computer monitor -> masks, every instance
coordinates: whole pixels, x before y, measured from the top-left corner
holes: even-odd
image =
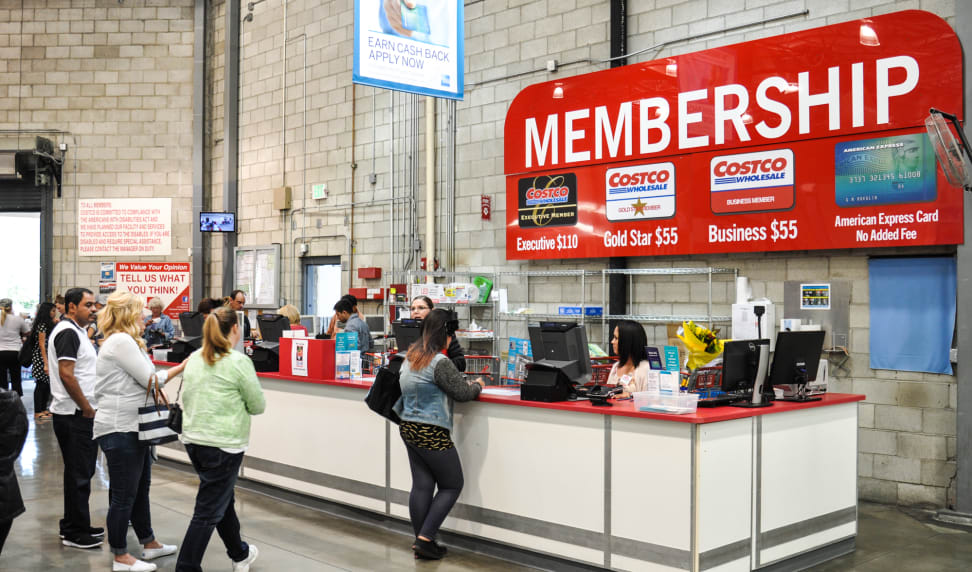
[[[784,391],[784,400],[792,400],[803,401],[814,400],[820,398],[807,398],[805,392],[807,382],[815,381],[826,331],[788,331],[778,332],[773,363],[770,372],[769,383],[774,387],[782,387]]]
[[[544,360],[558,362],[576,361],[576,370],[567,374],[573,383],[584,383],[591,378],[591,365],[586,330],[582,324],[571,322],[541,322],[537,324],[531,324],[528,329],[534,361],[540,361]]]
[[[370,315],[365,317],[365,321],[371,334],[380,334],[384,332],[385,328],[385,316],[374,316]]]
[[[724,343],[723,364],[721,390],[728,394],[737,394],[751,392],[757,375],[760,350],[761,345],[768,346],[770,340],[735,340]]]
[[[199,220],[199,228],[201,232],[212,232],[216,233],[223,232],[236,232],[236,220],[235,213],[231,212],[201,212]]]
[[[286,316],[279,314],[273,314],[265,313],[257,316],[258,326],[260,333],[263,342],[278,342],[282,336],[282,332],[290,329],[290,321]]]
[[[421,329],[422,319],[403,318],[398,321],[392,323],[394,333],[396,340],[396,346],[400,352],[405,352],[412,343],[418,340],[421,336]]]
[[[206,316],[199,312],[194,311],[180,312],[179,319],[183,337],[198,337],[202,336],[203,326]]]

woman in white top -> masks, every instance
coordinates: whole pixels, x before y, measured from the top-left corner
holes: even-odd
[[[647,376],[650,369],[646,351],[647,339],[645,332],[642,326],[636,322],[629,320],[621,320],[616,324],[611,342],[614,353],[619,359],[611,369],[607,382],[607,386],[619,386],[623,387],[625,395],[635,392],[646,390]]]
[[[150,572],[157,569],[156,565],[137,559],[127,552],[127,531],[129,521],[143,547],[142,558],[148,560],[176,553],[177,546],[162,544],[156,540],[151,525],[149,494],[151,462],[150,447],[140,444],[138,437],[138,408],[145,405],[148,384],[155,374],[155,368],[147,356],[142,334],[144,323],[141,318],[143,302],[133,294],[119,291],[109,296],[106,306],[99,312],[98,322],[104,338],[97,361],[96,399],[99,405],[94,421],[93,435],[106,455],[111,487],[107,523],[109,545],[114,556],[112,571]],[[182,372],[185,362],[158,375],[160,385]]]
[[[0,385],[4,389],[12,389],[22,397],[23,393],[21,379],[21,366],[18,360],[18,355],[25,336],[29,333],[30,329],[21,317],[13,313],[12,300],[4,297],[0,302]]]

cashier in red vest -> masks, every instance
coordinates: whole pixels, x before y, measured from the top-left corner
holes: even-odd
[[[414,319],[424,319],[435,306],[429,297],[423,296],[419,296],[412,300],[410,307],[410,317]],[[446,353],[449,358],[460,372],[466,372],[466,361],[464,355],[464,350],[454,335],[452,337]],[[403,353],[408,348],[399,348]]]

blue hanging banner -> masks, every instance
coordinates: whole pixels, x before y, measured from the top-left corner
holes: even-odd
[[[355,0],[353,82],[378,87],[420,94],[459,100],[463,99],[464,71],[464,53],[463,2],[456,0]]]

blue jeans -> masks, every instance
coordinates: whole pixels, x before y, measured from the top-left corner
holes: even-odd
[[[181,546],[176,566],[176,572],[202,572],[201,563],[214,527],[225,545],[228,556],[235,562],[243,561],[249,554],[249,545],[240,537],[240,524],[234,508],[234,489],[244,453],[232,454],[215,447],[187,444],[185,447],[192,464],[200,479],[200,483],[195,502],[194,512]]]
[[[79,413],[72,415],[54,414],[53,419],[53,429],[61,451],[64,464],[63,479],[64,515],[59,524],[60,534],[72,539],[81,534],[88,534],[90,525],[89,499],[91,489],[90,482],[95,472],[98,449],[98,444],[92,439],[93,419],[83,417]]]
[[[128,553],[127,546],[128,523],[131,522],[140,544],[148,544],[155,540],[151,524],[149,493],[151,478],[151,462],[150,448],[139,443],[137,432],[117,432],[101,436],[97,440],[106,457],[110,481],[109,500],[109,508],[106,521],[109,544],[113,554],[119,555]]]

